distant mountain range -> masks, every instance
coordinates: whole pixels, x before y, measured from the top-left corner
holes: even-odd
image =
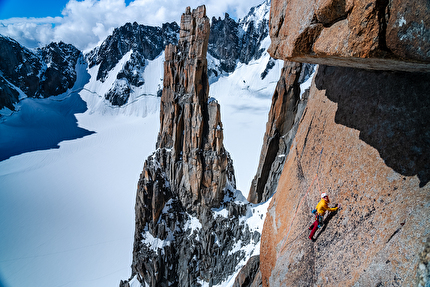
[[[0,36],[0,88],[0,110],[5,107],[14,111],[14,104],[24,97],[40,97],[44,98],[61,94],[71,88],[76,80],[76,74],[75,67],[79,58],[83,56],[87,63],[89,69],[97,69],[96,81],[104,83],[120,61],[124,61],[119,71],[115,71],[115,79],[109,83],[110,87],[100,95],[98,91],[94,91],[107,100],[114,106],[122,106],[131,101],[145,90],[144,94],[161,96],[162,78],[158,78],[158,83],[148,83],[150,79],[145,79],[144,72],[152,61],[163,55],[164,48],[168,44],[177,44],[179,35],[179,26],[174,22],[164,24],[160,27],[147,26],[133,22],[115,29],[112,34],[98,46],[85,55],[72,45],[63,43],[52,43],[45,47],[34,50],[27,49],[11,38]],[[247,64],[253,59],[260,59],[268,45],[262,42],[268,37],[268,25],[270,2],[266,2],[251,9],[247,16],[237,22],[226,13],[224,19],[214,17],[212,20],[208,51],[209,61],[209,75],[211,84],[222,75],[233,72],[239,63]],[[145,84],[156,88],[144,89]],[[269,70],[273,65],[272,60],[267,66]],[[126,54],[128,58],[124,62]]]

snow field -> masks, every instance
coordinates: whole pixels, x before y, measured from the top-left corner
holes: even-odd
[[[20,155],[0,163],[0,205],[1,215],[0,226],[3,235],[0,240],[3,251],[0,260],[0,269],[3,275],[7,273],[5,286],[116,286],[120,280],[130,277],[130,268],[134,229],[134,206],[136,186],[143,163],[149,152],[154,149],[159,117],[155,113],[144,118],[117,116],[87,115],[78,115],[80,124],[86,128],[97,130],[97,133],[80,139],[60,143],[60,149],[33,152]]]

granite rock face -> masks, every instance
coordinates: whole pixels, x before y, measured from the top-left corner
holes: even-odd
[[[307,101],[306,93],[302,98],[301,96],[300,84],[307,80],[314,69],[313,65],[290,62],[286,61],[272,99],[272,103],[267,122],[263,142],[257,173],[252,182],[248,197],[248,201],[254,203],[265,202],[275,193],[280,174],[281,174],[286,156],[289,150]]]
[[[263,229],[260,260],[263,286],[417,286],[428,280],[428,255],[430,204],[429,172],[430,140],[428,107],[430,103],[430,73],[418,73],[377,71],[349,68],[320,66],[311,87],[308,102],[282,171],[277,190],[271,201]],[[341,211],[327,215],[324,227],[317,231],[314,241],[309,240],[309,227],[313,220],[311,212],[320,199],[320,192],[327,192],[332,200],[331,206],[338,203],[342,205]],[[317,174],[317,180],[311,185]]]
[[[273,58],[285,59],[302,62],[382,70],[425,71],[430,71],[430,7],[426,0],[411,1],[389,0],[319,0],[310,2],[297,0],[273,0],[271,8],[270,29],[270,34],[272,41],[269,51]]]
[[[208,97],[209,89],[206,58],[210,28],[204,5],[192,10],[188,7],[181,19],[180,39],[177,46],[167,45],[165,52],[165,69],[163,93],[161,98],[160,129],[157,142],[157,150],[146,161],[138,183],[135,210],[136,218],[135,239],[133,252],[132,277],[146,286],[201,286],[205,284],[215,285],[224,281],[236,271],[238,264],[250,256],[240,247],[258,245],[261,233],[251,229],[243,220],[243,216],[252,214],[246,202],[236,191],[233,163],[223,145],[223,134],[219,105],[216,100]],[[123,281],[120,286],[128,286],[129,281]]]
[[[429,161],[430,147],[429,116],[428,107],[430,103],[429,42],[429,5],[424,1],[409,2],[393,1],[341,1],[323,0],[313,2],[274,0],[271,8],[270,31],[272,42],[269,51],[274,58],[320,64],[307,97],[307,103],[291,142],[277,186],[267,212],[261,242],[260,267],[263,286],[424,286],[430,282],[428,263],[430,203],[430,168]],[[312,241],[308,238],[314,217],[311,211],[319,201],[321,192],[328,192],[333,206],[340,203],[343,209],[328,214]],[[276,126],[277,117],[269,117],[266,135],[271,135],[269,126]]]

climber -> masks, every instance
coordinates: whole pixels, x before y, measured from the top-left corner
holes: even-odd
[[[339,207],[340,209],[340,205],[336,207],[332,208],[329,208],[328,205],[330,202],[328,195],[326,193],[322,193],[321,196],[321,201],[317,204],[316,208],[317,209],[312,212],[315,213],[315,221],[309,228],[309,230],[312,230],[310,236],[309,234],[309,239],[313,240],[313,236],[317,229],[318,228],[322,228],[324,215],[326,211],[334,211],[338,210]]]

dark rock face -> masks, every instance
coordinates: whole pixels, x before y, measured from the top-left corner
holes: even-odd
[[[45,47],[39,49],[42,60],[47,66],[41,77],[40,84],[41,94],[45,96],[56,95],[63,93],[68,89],[73,87],[73,85],[76,80],[76,74],[75,67],[78,59],[82,54],[79,50],[72,45],[61,42],[59,43],[52,43]]]
[[[11,109],[9,110],[14,110],[15,108],[13,104],[17,103],[19,100],[19,92],[15,89],[13,85],[9,84],[9,82],[2,77],[0,77],[0,109],[5,107]]]
[[[257,173],[252,182],[248,197],[248,201],[254,203],[266,202],[275,192],[280,175],[282,171],[284,162],[287,154],[288,154],[306,104],[307,100],[306,96],[301,99],[300,84],[304,82],[310,75],[313,70],[312,65],[290,62],[285,62],[280,79],[277,84],[275,92],[272,98],[272,103],[267,124]]]
[[[260,268],[260,260],[259,255],[250,258],[247,263],[241,270],[236,277],[233,287],[245,287],[258,286],[257,282],[254,283],[254,280],[259,278],[257,276],[260,271],[259,266]]]
[[[209,40],[209,44],[208,51],[211,55],[220,60],[221,64],[221,69],[227,72],[234,71],[238,59],[240,54],[239,45],[239,24],[234,20],[229,17],[230,16],[226,12],[224,20],[214,18],[213,16],[212,21],[211,30]]]
[[[219,216],[215,217],[211,211],[207,210],[198,215],[199,219],[186,211],[180,200],[167,189],[153,193],[152,203],[156,207],[168,197],[173,196],[164,203],[162,211],[158,214],[154,213],[145,215],[150,218],[145,224],[138,242],[136,241],[133,264],[133,274],[137,274],[140,282],[145,282],[150,286],[200,286],[205,282],[211,284],[219,284],[235,271],[236,266],[245,258],[245,251],[234,251],[238,239],[242,245],[246,245],[259,242],[260,233],[252,233],[245,224],[241,223],[240,218],[247,210],[246,205],[238,205],[232,202],[227,202],[221,206],[229,211],[228,217]],[[151,184],[154,191],[163,183],[168,183],[166,178],[161,180],[159,171],[154,175],[155,181],[139,181],[139,186]],[[158,216],[157,222],[152,220],[152,216]],[[155,196],[159,196],[162,200],[155,201]]]
[[[200,286],[205,283],[210,285],[221,283],[236,271],[238,264],[250,255],[240,249],[244,246],[259,244],[260,232],[251,230],[242,218],[251,213],[245,200],[240,200],[235,190],[235,180],[232,160],[223,145],[223,135],[219,103],[214,99],[208,99],[209,86],[208,82],[206,58],[210,28],[204,5],[192,10],[188,7],[181,19],[180,39],[177,46],[167,45],[165,52],[165,71],[163,92],[161,97],[160,130],[157,143],[157,151],[146,160],[138,185],[135,210],[136,214],[136,227],[133,254],[132,277],[136,276],[141,283],[151,286]],[[121,286],[127,286],[128,282],[121,282]]]
[[[247,64],[253,59],[259,59],[262,55],[265,49],[261,47],[262,42],[269,34],[269,20],[270,0],[266,0],[265,2],[255,7],[251,8],[249,13],[243,19],[239,21],[239,25],[243,31],[240,43],[240,54],[239,61]]]
[[[117,80],[109,91],[104,97],[114,105],[121,106],[125,104],[129,98],[132,87],[141,87],[144,83],[142,76],[147,60],[154,60],[164,49],[167,44],[176,44],[178,40],[179,27],[175,22],[162,24],[162,27],[157,27],[140,25],[135,22],[133,24],[128,23],[121,27],[114,30],[113,34],[108,37],[101,45],[90,52],[87,56],[90,68],[96,65],[100,65],[97,75],[97,80],[104,82],[108,74],[128,52],[132,51],[130,58],[125,64],[122,69],[117,75]]]
[[[82,55],[78,49],[71,45],[62,42],[58,43],[52,43],[45,47],[38,49],[34,52],[27,49],[15,41],[6,37],[0,36],[0,72],[1,70],[0,81],[1,88],[0,97],[0,108],[7,107],[14,111],[13,103],[18,102],[19,93],[18,88],[29,97],[46,97],[58,95],[67,91],[67,89],[72,88],[76,80],[76,74],[75,67],[78,60]]]
[[[42,64],[40,58],[29,50],[22,46],[18,42],[6,37],[0,37],[0,69],[2,73],[1,77],[6,86],[2,86],[5,92],[2,92],[3,102],[17,102],[17,93],[15,86],[23,91],[28,97],[35,97],[39,96],[39,80],[38,76],[39,72],[42,68]],[[15,90],[16,92],[12,94],[5,94],[6,90]],[[13,110],[13,106],[9,105],[8,107]]]
[[[97,80],[104,81],[107,74],[119,61],[125,54],[131,50],[136,54],[133,60],[129,65],[135,64],[144,67],[145,59],[152,60],[160,54],[168,43],[177,44],[177,35],[179,28],[175,22],[163,24],[161,28],[159,27],[140,25],[135,22],[133,24],[128,23],[121,27],[115,29],[113,33],[103,42],[101,46],[90,52],[87,56],[90,68],[100,64],[100,68],[97,75]]]
[[[270,1],[267,1],[260,5],[252,8],[246,17],[237,22],[226,13],[224,19],[212,17],[212,22],[208,50],[209,54],[220,60],[220,67],[221,71],[230,72],[234,71],[238,62],[247,64],[253,59],[259,59],[264,51],[261,47],[262,42],[268,35],[268,21],[269,17]]]

